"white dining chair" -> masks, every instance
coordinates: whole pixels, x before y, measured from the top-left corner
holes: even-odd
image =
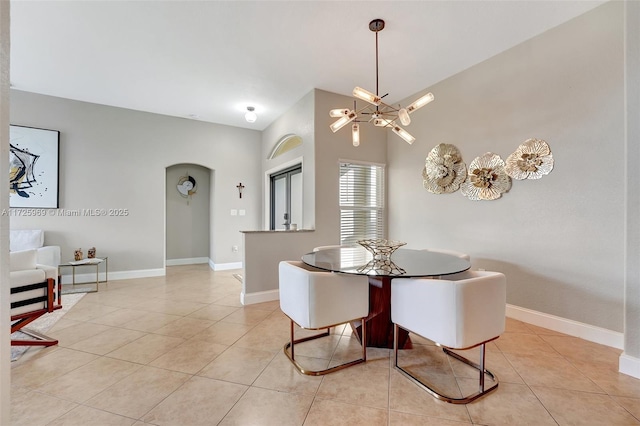
[[[327,245],[325,246],[321,246],[315,247],[313,248],[313,252],[316,252],[320,250],[327,249],[339,248],[343,246],[339,245]]]
[[[505,328],[506,292],[506,278],[502,273],[486,271],[466,271],[443,279],[409,278],[393,278],[391,286],[391,318],[394,325],[394,366],[405,376],[436,398],[450,403],[465,404],[478,398],[497,388],[499,379],[485,367],[485,344],[500,337]],[[400,328],[433,341],[448,355],[476,369],[479,375],[478,390],[474,393],[460,397],[446,395],[398,364],[398,333]],[[450,349],[463,350],[474,348],[480,346],[480,358],[478,365]],[[485,375],[494,382],[488,388],[485,384]]]
[[[279,265],[280,308],[290,320],[290,340],[284,347],[284,352],[300,373],[314,376],[327,374],[366,361],[366,323],[364,319],[369,315],[369,284],[366,276],[342,274],[323,271],[307,265],[300,261],[281,261]],[[360,320],[362,327],[361,342],[362,348],[361,358],[322,370],[311,370],[302,366],[295,358],[295,349],[296,345],[307,341],[329,336],[331,327],[347,323]],[[295,340],[295,323],[301,328],[315,330],[326,329],[325,332]]]
[[[447,254],[451,255],[470,261],[470,255],[469,255],[465,253],[453,250],[443,249],[436,249],[430,248],[426,249],[422,249],[431,252]]]

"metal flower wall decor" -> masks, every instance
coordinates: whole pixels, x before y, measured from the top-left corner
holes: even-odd
[[[511,178],[519,180],[528,179],[539,179],[543,176],[549,174],[554,165],[554,160],[549,147],[546,141],[532,138],[527,140],[514,152],[507,158],[505,168],[506,172]]]
[[[466,180],[461,186],[461,192],[471,200],[494,200],[501,197],[501,195],[509,190],[511,186],[511,180],[505,169],[505,164],[499,155],[489,152],[483,155],[474,159],[470,165]]]
[[[422,173],[423,179],[423,186],[430,192],[437,194],[452,193],[458,190],[461,184],[465,181],[467,174],[466,165],[462,160],[460,152],[454,145],[441,143],[432,149],[425,160],[425,166]]]

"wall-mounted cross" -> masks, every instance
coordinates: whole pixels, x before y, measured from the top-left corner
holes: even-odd
[[[236,186],[238,188],[239,194],[239,198],[242,198],[242,190],[246,187],[240,183]]]

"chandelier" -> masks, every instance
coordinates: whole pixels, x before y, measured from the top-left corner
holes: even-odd
[[[385,22],[381,19],[374,19],[369,24],[369,29],[375,33],[376,63],[376,94],[372,93],[360,87],[354,87],[353,96],[368,103],[358,111],[355,99],[353,109],[343,108],[334,109],[330,110],[330,116],[339,118],[329,126],[334,133],[352,121],[352,138],[353,146],[360,146],[359,122],[367,122],[375,126],[391,128],[394,133],[411,145],[416,139],[403,128],[398,125],[397,120],[404,126],[409,125],[411,121],[410,114],[434,100],[434,96],[431,92],[421,97],[405,108],[400,106],[396,107],[386,104],[381,100],[389,94],[379,96],[378,87],[378,33],[385,28]]]

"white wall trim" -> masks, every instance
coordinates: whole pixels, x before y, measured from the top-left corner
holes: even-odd
[[[208,263],[210,268],[215,271],[226,270],[237,269],[241,269],[244,267],[243,266],[242,262],[235,262],[216,264],[210,259],[209,259]]]
[[[208,257],[198,257],[196,258],[191,258],[171,259],[167,259],[166,262],[166,266],[190,265],[193,264],[206,264],[210,261]]]
[[[518,320],[534,325],[552,330],[593,342],[620,349],[624,349],[624,337],[623,333],[617,332],[583,323],[528,309],[512,305],[507,304],[506,311],[506,316]]]
[[[619,372],[640,379],[640,359],[630,356],[623,352],[620,356],[619,361]]]
[[[249,293],[241,292],[241,303],[244,305],[248,305],[266,302],[277,300],[279,300],[279,292],[278,288],[273,290],[263,291],[259,292]]]
[[[160,268],[156,269],[139,270],[123,271],[108,271],[108,277],[109,281],[139,278],[154,277],[166,275],[164,268]],[[88,273],[76,274],[75,277],[76,284],[88,284],[95,283],[96,275],[95,273]],[[62,281],[63,285],[72,284],[73,281],[71,273],[66,275],[62,275]],[[105,280],[105,274],[103,270],[98,275],[100,280]]]

